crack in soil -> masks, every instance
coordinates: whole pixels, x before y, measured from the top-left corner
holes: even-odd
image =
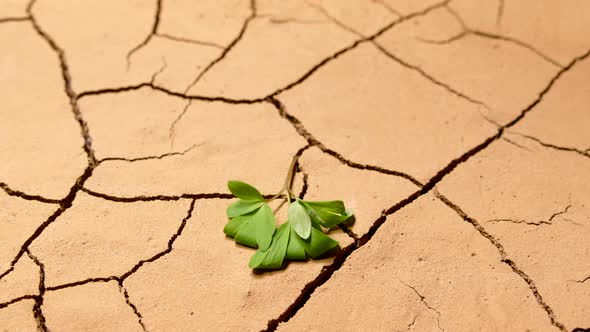
[[[376,220],[367,233],[362,236],[354,243],[342,249],[331,265],[325,267],[318,276],[304,287],[299,296],[279,317],[268,322],[268,330],[273,331],[280,322],[288,321],[303,306],[317,288],[326,282],[344,263],[353,252],[368,242],[390,215],[427,193],[439,182],[459,165],[486,148],[494,141],[501,137],[504,130],[516,124],[539,103],[560,77],[577,63],[590,55],[590,51],[575,58],[555,75],[534,101],[509,123],[499,128],[497,134],[490,137],[451,162],[423,185],[412,177],[402,173],[382,169],[376,166],[358,164],[348,161],[332,150],[326,148],[305,130],[298,119],[287,113],[281,103],[273,97],[288,90],[304,81],[322,66],[365,42],[370,42],[397,24],[415,17],[426,14],[432,10],[448,4],[449,0],[437,4],[415,13],[403,17],[387,25],[371,36],[360,39],[317,64],[297,80],[278,90],[267,97],[255,99],[235,99],[220,97],[191,96],[168,90],[150,83],[143,83],[134,86],[87,91],[77,95],[72,89],[71,79],[64,52],[46,32],[42,30],[32,14],[32,10],[35,0],[32,0],[26,9],[35,30],[58,55],[66,92],[69,98],[73,113],[80,126],[84,142],[84,149],[88,157],[89,165],[71,188],[67,196],[59,202],[59,207],[23,244],[19,252],[13,260],[9,269],[0,275],[0,280],[14,269],[14,265],[25,253],[30,254],[28,247],[41,233],[67,209],[71,207],[79,189],[95,196],[114,200],[118,199],[125,200],[132,199],[143,200],[151,197],[140,196],[133,198],[118,198],[89,191],[82,186],[91,175],[97,163],[92,146],[87,124],[82,117],[77,103],[78,99],[86,96],[135,90],[146,87],[174,96],[191,100],[217,101],[231,103],[256,103],[264,101],[272,103],[278,110],[281,116],[291,122],[300,134],[307,139],[310,145],[318,146],[322,151],[331,155],[350,167],[378,171],[406,178],[421,188],[403,200],[383,211],[380,217]],[[165,251],[147,260],[140,261],[132,270],[121,277],[93,278],[65,285],[45,288],[43,275],[39,290],[54,290],[94,282],[116,280],[121,282],[147,262],[153,261],[171,251],[173,242],[181,233],[191,213],[195,200],[209,195],[213,198],[233,198],[228,194],[213,193],[215,194],[195,194],[200,197],[186,195],[176,196],[150,196],[173,200],[184,198],[192,199],[189,215],[169,242],[169,247]],[[563,325],[556,321],[552,309],[544,302],[533,281],[509,259],[503,257],[503,262],[510,266],[512,270],[524,279],[540,304],[550,317],[552,324],[564,330]],[[497,247],[501,254],[505,255],[502,245],[490,235],[474,220],[465,215],[456,205],[444,198],[451,207]],[[26,299],[34,299],[39,312],[34,311],[44,327],[44,320],[39,303],[43,301],[42,296],[26,295],[8,302],[13,303]],[[34,262],[39,265],[44,276],[42,263]]]
[[[43,203],[55,204],[59,204],[61,200],[57,199],[48,198],[38,195],[28,194],[18,190],[10,188],[6,183],[2,182],[0,182],[0,189],[4,190],[9,196],[12,196],[21,198],[26,200],[42,202]]]
[[[402,13],[391,6],[384,1],[382,0],[372,0],[372,2],[377,4],[384,8],[392,14],[399,16],[397,17],[402,17],[403,15]]]
[[[231,199],[235,198],[232,194],[226,193],[189,193],[178,195],[155,195],[151,196],[141,195],[130,197],[123,197],[97,192],[84,187],[80,190],[92,196],[110,201],[117,202],[129,203],[143,201],[143,202],[158,201],[177,201],[181,199],[193,199],[197,200],[202,199]],[[265,198],[269,198],[273,195],[264,195]]]
[[[415,12],[397,19],[389,23],[373,34],[367,37],[359,39],[322,60],[294,81],[278,89],[266,96],[248,99],[240,99],[217,96],[211,96],[193,95],[171,90],[161,86],[146,82],[133,85],[84,91],[78,94],[78,99],[91,96],[114,93],[118,93],[138,90],[145,87],[161,92],[165,94],[187,100],[197,100],[211,102],[222,102],[232,104],[254,104],[263,102],[275,97],[281,93],[287,91],[303,82],[319,69],[328,63],[336,59],[342,55],[354,49],[363,43],[370,42],[395,26],[413,18],[425,15],[434,10],[443,7],[451,1],[446,0],[426,8],[421,11]]]
[[[153,36],[159,37],[163,39],[167,39],[172,41],[191,44],[216,48],[222,50],[225,48],[221,45],[214,42],[197,40],[189,38],[181,37],[172,35],[165,33],[160,32],[156,32]]]
[[[433,40],[421,38],[416,38],[425,43],[441,45],[449,44],[459,40],[467,36],[476,36],[482,38],[497,40],[511,43],[524,48],[532,52],[550,64],[559,68],[563,68],[563,65],[554,59],[527,43],[513,37],[501,35],[469,28],[461,16],[453,9],[445,5],[445,9],[458,21],[461,26],[462,31],[456,35],[442,40]]]
[[[569,208],[570,209],[572,205],[570,202],[569,206],[568,204],[564,209],[553,214],[552,214],[548,220],[540,220],[535,222],[531,222],[524,220],[518,220],[507,218],[492,219],[485,222],[485,223],[489,223],[508,222],[518,224],[524,224],[538,226],[545,224],[546,225],[552,225],[553,223],[552,224],[553,219],[568,212]]]
[[[328,148],[311,134],[303,125],[300,120],[286,110],[285,105],[278,99],[270,96],[266,101],[274,106],[277,110],[280,116],[290,122],[296,131],[301,136],[307,141],[309,146],[313,146],[318,148],[323,152],[333,157],[342,163],[350,167],[363,170],[375,171],[380,173],[402,177],[416,185],[420,186],[422,184],[411,175],[401,172],[387,169],[377,166],[357,163],[347,159],[337,152]]]
[[[490,107],[482,101],[478,100],[463,93],[453,88],[449,85],[438,80],[418,66],[413,65],[402,59],[386,49],[375,40],[371,40],[371,43],[381,52],[389,58],[406,68],[416,72],[434,84],[445,89],[445,90],[454,95],[469,102],[483,107],[487,110],[490,110]],[[308,5],[321,13],[329,20],[342,29],[362,38],[368,38],[359,32],[340,21],[333,16],[323,7],[305,0]]]
[[[31,18],[28,16],[24,16],[26,17],[10,17],[0,18],[0,24],[5,23],[18,22],[29,21]]]
[[[119,285],[119,291],[124,295],[126,303],[133,311],[136,316],[137,316],[138,322],[142,329],[147,332],[147,330],[143,322],[143,318],[142,316],[135,305],[131,302],[127,289],[123,286],[122,282],[119,282],[118,287]]]
[[[47,291],[52,291],[84,285],[89,283],[102,282],[117,281],[121,287],[126,279],[137,271],[145,264],[153,262],[164,256],[165,256],[172,252],[174,243],[182,233],[188,221],[192,216],[197,199],[192,199],[186,215],[182,220],[177,230],[168,241],[166,249],[158,253],[147,259],[142,259],[137,263],[128,271],[119,276],[113,276],[93,278],[89,278],[68,283],[52,286],[46,288]]]
[[[458,214],[463,220],[471,224],[480,234],[482,236],[489,240],[496,248],[501,258],[501,262],[507,265],[527,283],[529,288],[535,297],[539,305],[544,309],[553,325],[563,331],[567,331],[564,325],[558,321],[552,309],[544,300],[542,296],[539,292],[535,283],[523,270],[518,267],[516,263],[509,258],[503,246],[494,236],[487,232],[485,228],[476,220],[468,216],[463,210],[453,203],[447,198],[441,194],[435,189],[434,195]]]
[[[83,118],[78,103],[78,96],[72,86],[72,81],[64,50],[58,46],[56,42],[40,27],[32,11],[36,0],[31,0],[27,7],[27,13],[30,17],[30,20],[34,29],[37,33],[50,47],[53,51],[57,54],[64,83],[64,89],[67,96],[68,96],[70,105],[75,118],[80,126],[81,133],[84,139],[84,151],[86,152],[89,165],[92,167],[96,166],[96,159],[94,151],[92,148],[92,141],[87,123]]]
[[[104,158],[98,161],[97,166],[104,162],[111,161],[120,161],[133,162],[149,160],[160,160],[168,157],[175,156],[182,156],[189,152],[195,148],[204,144],[203,142],[199,144],[194,144],[188,148],[183,151],[177,152],[170,152],[159,155],[147,156],[135,158],[113,157]]]
[[[156,5],[154,22],[151,30],[147,37],[143,40],[126,54],[127,66],[127,70],[129,70],[131,63],[131,58],[137,51],[143,47],[148,44],[151,39],[157,32],[160,20],[160,17],[162,9],[162,0],[156,0]]]
[[[402,280],[398,279],[404,285],[409,288],[419,297],[421,302],[431,311],[435,312],[437,316],[436,321],[437,319],[437,326],[440,330],[444,332],[445,330],[441,327],[440,322],[441,313],[427,302],[425,296],[424,296],[420,293],[418,291],[414,286],[408,284]]]
[[[239,32],[235,38],[224,48],[220,55],[207,65],[193,80],[185,89],[183,93],[186,95],[191,88],[196,85],[203,76],[217,64],[223,60],[227,55],[234,47],[243,37],[251,21],[252,21],[256,18],[257,14],[256,4],[255,0],[250,0],[250,5],[251,13],[245,20]],[[175,132],[175,127],[180,120],[184,117],[192,103],[192,99],[187,102],[187,103],[180,114],[179,114],[175,120],[171,123],[169,131],[169,137],[171,140],[171,145],[173,145]]]
[[[524,146],[507,138],[503,136],[502,139],[510,144],[515,146],[519,148],[527,151],[531,152],[533,151]]]
[[[544,89],[540,91],[537,97],[511,121],[499,128],[497,133],[490,137],[452,161],[438,172],[425,184],[417,191],[382,212],[381,216],[373,223],[368,232],[360,237],[359,241],[345,247],[335,256],[332,264],[325,266],[322,271],[316,278],[305,285],[296,299],[277,318],[269,320],[265,331],[275,331],[280,323],[289,321],[304,306],[316,289],[328,281],[334,273],[340,269],[348,257],[355,251],[370,241],[373,236],[386,220],[387,216],[391,215],[432,190],[445,176],[449,174],[458,166],[485,149],[493,142],[500,138],[505,130],[515,125],[539,104],[563,74],[570,70],[574,65],[590,56],[590,49],[583,54],[574,58],[570,63],[561,69],[548,83]],[[533,281],[510,260],[502,260],[511,267],[513,271],[526,281],[538,302],[547,313],[553,325],[565,332],[565,327],[557,321],[551,308],[544,302]],[[503,248],[495,239],[485,232],[479,232],[485,238],[487,234],[489,240]],[[484,229],[475,221],[479,228],[478,231]],[[457,207],[453,203],[447,200],[451,205]]]
[[[242,38],[244,35],[251,21],[255,19],[257,14],[256,0],[250,0],[250,4],[251,14],[247,17],[242,26],[238,34],[224,49],[222,53],[205,67],[187,87],[184,92],[185,94],[212,68],[218,63],[224,59],[225,57]]]
[[[585,157],[590,158],[590,154],[588,150],[584,151],[574,148],[560,146],[548,143],[545,142],[533,136],[512,131],[510,132],[512,133],[528,139],[534,141],[540,145],[547,148],[558,150],[558,151],[573,152]]]
[[[28,256],[39,268],[40,273],[39,284],[39,295],[34,297],[35,303],[33,309],[34,316],[37,323],[38,330],[43,331],[48,331],[46,324],[46,320],[44,316],[42,311],[42,307],[44,300],[44,295],[46,290],[45,285],[45,275],[44,264],[35,256],[27,248],[26,252]]]

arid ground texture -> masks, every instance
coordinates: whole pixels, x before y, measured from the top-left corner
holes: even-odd
[[[590,1],[580,0],[200,0],[1,0],[0,15],[0,331],[583,331],[590,327]],[[293,191],[310,200],[342,199],[355,213],[355,223],[328,232],[342,247],[335,255],[317,260],[289,262],[283,270],[260,273],[247,268],[253,249],[238,245],[223,234],[226,207],[233,201],[226,182],[232,178],[252,183],[266,196],[278,192],[293,157],[298,158]]]

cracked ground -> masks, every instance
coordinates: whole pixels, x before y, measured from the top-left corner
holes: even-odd
[[[0,331],[211,331],[216,330],[279,331],[584,331],[590,328],[590,5],[589,1],[471,0],[287,0],[129,0],[3,0],[0,4],[0,231]],[[222,233],[231,196],[226,187],[227,179],[245,180],[271,195],[279,189],[292,157],[298,158],[294,189],[308,200],[342,199],[355,213],[355,223],[329,232],[342,246],[334,256],[307,262],[291,262],[284,270],[253,274],[246,265],[253,250],[236,245]]]

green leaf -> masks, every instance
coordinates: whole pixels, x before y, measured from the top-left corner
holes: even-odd
[[[253,201],[239,200],[233,203],[227,208],[226,212],[228,217],[231,218],[249,213],[257,209],[265,203],[262,201]]]
[[[282,267],[288,246],[290,233],[288,223],[283,223],[278,229],[273,237],[272,243],[268,250],[264,251],[260,249],[252,256],[249,265],[250,268],[265,269],[277,269]]]
[[[254,219],[253,222],[256,226],[255,231],[256,237],[256,241],[258,246],[261,250],[266,251],[270,247],[272,240],[273,235],[275,231],[275,219],[272,211],[268,204],[263,204],[261,208],[256,211],[252,217]]]
[[[305,207],[301,204],[298,199],[291,203],[288,210],[288,221],[300,237],[304,239],[308,239],[310,235],[311,231],[311,220]]]
[[[229,221],[225,226],[223,230],[226,235],[231,237],[235,237],[241,225],[243,224],[244,220],[245,219],[240,216],[234,218],[229,220]]]
[[[267,250],[270,246],[272,241],[272,237],[275,231],[274,216],[271,209],[267,204],[263,204],[262,206],[253,212],[247,214],[234,217],[228,222],[224,228],[224,233],[233,238],[238,243],[255,248],[260,248],[263,250]]]
[[[264,201],[264,198],[258,190],[252,186],[244,182],[232,180],[228,181],[228,187],[232,194],[237,197],[244,200],[251,201]]]
[[[309,211],[309,214],[311,218],[319,223],[323,226],[327,228],[333,227],[343,222],[352,216],[352,213],[346,212],[344,204],[342,201],[321,201],[315,202],[303,201],[303,203]]]
[[[338,247],[338,242],[334,240],[319,230],[312,228],[310,238],[308,241],[303,240],[303,245],[307,254],[312,258],[317,258],[323,255],[334,248]]]
[[[305,241],[297,234],[290,224],[289,226],[290,237],[289,241],[286,256],[287,259],[298,260],[305,260],[307,257],[305,250]]]

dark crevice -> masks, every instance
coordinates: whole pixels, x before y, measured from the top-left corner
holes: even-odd
[[[149,82],[144,82],[134,85],[112,88],[106,88],[94,90],[89,90],[82,92],[78,95],[78,99],[90,96],[96,96],[106,94],[110,94],[127,92],[139,90],[143,88],[149,88],[167,95],[187,100],[197,100],[211,102],[221,102],[231,104],[254,104],[263,102],[265,98],[247,99],[237,99],[222,97],[194,95],[177,92]]]
[[[538,94],[537,98],[516,117],[507,124],[498,129],[497,134],[488,138],[459,157],[453,160],[443,168],[418,190],[382,212],[381,216],[375,221],[366,234],[362,235],[357,242],[344,247],[334,258],[332,263],[324,267],[321,273],[313,280],[306,284],[299,295],[283,313],[268,322],[266,331],[275,331],[279,324],[288,321],[304,306],[316,289],[329,280],[334,273],[340,269],[346,260],[353,252],[367,243],[385,222],[388,216],[393,214],[429,192],[446,176],[451,173],[454,169],[488,147],[494,141],[501,137],[504,130],[514,125],[524,118],[543,98],[553,86],[558,79],[578,62],[590,56],[590,49],[584,54],[575,58],[552,78],[544,89]],[[542,300],[532,280],[518,269],[512,261],[503,261],[525,280],[537,298]],[[556,320],[552,310],[548,305],[541,301],[541,305],[545,310],[554,325],[563,329],[563,325]],[[481,233],[484,237],[489,236],[488,240],[498,243],[489,233]]]
[[[33,313],[37,323],[38,330],[43,331],[48,331],[46,324],[46,320],[43,314],[42,308],[44,300],[45,288],[45,272],[43,263],[27,249],[26,253],[29,257],[39,268],[40,273],[39,282],[39,295],[35,297],[35,303],[33,307]]]
[[[399,18],[389,23],[370,36],[358,39],[349,45],[341,49],[330,56],[324,59],[315,65],[298,79],[291,83],[279,89],[262,99],[268,99],[276,96],[300,84],[309,78],[315,72],[328,63],[336,59],[342,55],[354,49],[360,45],[367,42],[371,42],[395,26],[412,19],[416,17],[424,16],[434,10],[442,7],[449,3],[451,0],[446,0],[428,7],[420,11]]]
[[[140,269],[144,264],[153,262],[166,255],[172,252],[174,243],[176,240],[182,233],[188,221],[192,216],[196,201],[196,199],[192,199],[186,216],[182,220],[177,230],[168,241],[166,249],[147,259],[141,260],[136,264],[127,272],[119,276],[114,276],[93,278],[89,278],[82,280],[54,286],[47,287],[47,291],[54,291],[66,288],[76,287],[90,283],[102,282],[117,281],[122,288],[125,280]],[[141,316],[137,313],[140,318]]]
[[[130,197],[121,197],[97,192],[87,188],[81,188],[81,192],[82,191],[92,196],[104,199],[109,201],[127,203],[138,202],[161,201],[177,201],[181,199],[193,199],[197,200],[202,199],[231,199],[235,198],[232,194],[228,193],[198,193],[194,194],[188,193],[180,195],[156,195],[150,196],[142,195]],[[271,197],[271,195],[265,195],[265,197]]]
[[[304,199],[304,198],[307,193],[309,187],[308,180],[308,174],[300,167],[299,166],[298,170],[302,175],[303,178],[302,179],[303,185],[301,190],[298,196],[300,199]]]
[[[10,17],[0,18],[0,24],[4,23],[17,22],[29,21],[31,18],[28,16],[24,16],[26,17]]]
[[[11,305],[19,302],[25,300],[31,299],[36,301],[38,295],[24,295],[10,300],[6,302],[0,303],[0,309],[2,309]]]
[[[577,327],[573,329],[572,332],[590,332],[590,327],[586,328]]]
[[[447,11],[461,24],[462,31],[456,35],[442,40],[433,40],[421,38],[417,38],[420,40],[427,43],[440,45],[449,44],[459,40],[467,36],[473,36],[507,42],[527,49],[543,59],[547,62],[557,67],[562,68],[563,64],[540,51],[531,45],[527,43],[512,37],[506,36],[469,28],[466,24],[461,16],[454,10],[448,6],[446,6]]]
[[[157,32],[159,26],[161,13],[162,9],[162,0],[156,0],[156,6],[155,13],[154,22],[148,36],[126,54],[127,66],[128,70],[131,64],[131,58],[133,54],[143,47],[148,44],[151,39]]]
[[[528,139],[534,141],[544,147],[561,151],[568,152],[573,152],[588,158],[590,158],[590,153],[574,148],[560,146],[548,143],[545,142],[533,136],[528,135],[512,131],[510,132],[517,135]]]
[[[354,49],[361,44],[369,42],[378,37],[393,27],[403,22],[413,18],[425,15],[434,10],[444,6],[451,0],[446,0],[442,2],[426,8],[421,11],[413,13],[395,20],[388,24],[372,35],[355,41],[351,44],[336,52],[315,65],[296,80],[264,97],[248,99],[239,99],[217,96],[209,96],[193,95],[172,90],[147,82],[127,86],[84,91],[78,94],[78,100],[85,97],[105,94],[126,92],[138,90],[145,87],[168,95],[187,100],[197,100],[211,102],[221,102],[231,104],[254,104],[266,101],[302,83],[320,68],[344,54]]]
[[[342,224],[339,224],[338,227],[346,234],[356,243],[359,241],[359,238],[357,234],[350,228],[346,225]]]
[[[39,25],[33,13],[33,8],[35,4],[36,0],[31,0],[26,9],[33,27],[36,32],[49,46],[56,54],[58,58],[64,84],[64,90],[69,99],[70,106],[73,114],[80,127],[80,130],[84,140],[83,148],[87,156],[88,165],[84,171],[77,179],[65,197],[58,202],[59,207],[40,225],[36,229],[22,245],[16,256],[12,260],[8,269],[0,274],[0,280],[14,270],[14,266],[23,255],[28,252],[28,249],[32,242],[39,237],[46,228],[50,225],[69,208],[71,207],[76,197],[78,192],[92,174],[97,162],[94,151],[92,148],[92,142],[87,124],[81,114],[78,104],[78,96],[73,89],[72,85],[72,81],[66,59],[65,52],[57,44]]]
[[[68,96],[70,105],[75,118],[80,126],[81,133],[84,139],[84,151],[86,152],[89,165],[92,167],[96,166],[96,159],[94,151],[92,147],[92,141],[87,123],[83,118],[78,103],[78,96],[72,86],[72,81],[64,50],[58,46],[56,42],[41,28],[32,12],[36,0],[32,0],[27,7],[27,14],[30,16],[33,28],[42,39],[45,40],[52,50],[57,54],[64,83],[64,89],[67,96]]]
[[[437,317],[436,319],[437,321],[437,326],[440,330],[444,332],[445,330],[441,327],[440,322],[441,312],[436,309],[429,304],[426,300],[426,297],[421,294],[415,287],[407,283],[400,279],[398,279],[401,283],[412,290],[419,298],[421,302],[426,308],[435,313],[436,313]]]
[[[172,152],[166,153],[159,155],[149,156],[134,158],[112,157],[104,158],[98,161],[98,164],[108,161],[120,161],[133,162],[149,160],[157,160],[172,156],[180,156],[184,155],[195,148],[203,144],[203,143],[199,144],[195,144],[181,152]]]
[[[227,55],[243,37],[251,21],[255,19],[257,14],[256,5],[256,0],[250,0],[250,7],[251,13],[245,20],[238,34],[223,50],[217,58],[212,61],[201,71],[185,89],[183,93],[186,95],[190,89],[198,83],[203,76],[217,64],[223,60]],[[186,113],[189,108],[192,104],[192,99],[190,99],[185,106],[182,111],[175,120],[171,124],[169,132],[169,136],[171,140],[171,144],[173,145],[174,134],[174,130],[176,125],[183,117]]]
[[[85,285],[91,283],[106,282],[115,281],[119,282],[121,280],[117,277],[101,277],[97,278],[90,278],[78,281],[68,283],[54,286],[50,286],[46,288],[46,291],[55,291],[67,288],[75,287]]]
[[[506,264],[527,283],[529,288],[535,297],[539,305],[544,309],[553,325],[563,331],[567,331],[564,325],[558,321],[552,309],[544,300],[542,296],[539,292],[536,285],[532,279],[509,258],[503,246],[494,236],[487,232],[483,226],[476,220],[470,217],[461,209],[444,196],[437,191],[435,191],[435,195],[444,203],[453,210],[465,221],[472,225],[480,234],[487,239],[496,247],[501,259],[501,262]]]
[[[481,106],[490,111],[490,107],[482,101],[478,100],[467,95],[453,88],[447,84],[438,80],[428,73],[424,71],[421,67],[411,64],[398,57],[386,49],[376,42],[373,42],[373,45],[384,54],[391,59],[395,61],[404,67],[412,70],[417,72],[432,83],[444,89],[450,93],[473,104]]]
[[[238,34],[224,49],[221,54],[206,66],[195,78],[187,87],[184,91],[185,95],[193,86],[195,86],[202,77],[212,68],[218,63],[223,60],[226,56],[243,37],[248,27],[252,20],[256,17],[257,13],[256,4],[255,0],[250,0],[250,7],[251,13],[245,20]]]
[[[8,270],[0,274],[0,280],[9,273],[14,270],[14,266],[18,261],[27,251],[32,242],[39,237],[46,228],[50,225],[69,208],[71,207],[80,189],[86,181],[92,174],[94,167],[88,166],[80,177],[76,181],[65,198],[59,202],[59,208],[51,214],[46,221],[44,221],[22,245],[19,251],[12,261]]]
[[[168,242],[167,247],[164,251],[160,252],[148,259],[139,261],[131,270],[119,277],[119,280],[123,281],[131,275],[139,270],[144,264],[156,261],[158,259],[170,253],[173,249],[173,245],[176,240],[182,233],[185,227],[187,222],[192,216],[192,215],[196,201],[196,199],[193,199],[190,204],[187,214],[182,220],[180,225],[176,232],[172,236]]]
[[[143,322],[143,318],[138,309],[131,301],[127,290],[123,285],[122,281],[120,281],[119,284],[119,288],[120,292],[124,295],[126,303],[133,311],[136,316],[141,327],[143,331],[147,331],[146,327]]]
[[[483,107],[488,110],[491,108],[483,102],[474,98],[470,97],[463,93],[453,88],[447,84],[438,80],[418,66],[410,64],[387,50],[375,40],[371,40],[371,43],[380,51],[388,57],[404,67],[418,73],[432,83],[447,90],[450,93],[469,102]],[[366,38],[364,35],[343,23],[334,17],[322,6],[305,1],[307,4],[323,14],[326,18],[344,30],[356,35],[357,37]]]
[[[2,182],[0,182],[0,189],[4,190],[9,196],[13,196],[21,198],[27,200],[42,202],[42,203],[59,204],[61,200],[57,199],[52,199],[37,195],[28,194],[21,191],[10,188],[6,183]]]
[[[420,182],[412,176],[402,172],[387,169],[377,166],[361,164],[351,161],[347,159],[337,152],[328,148],[321,142],[314,137],[303,125],[300,120],[288,112],[282,102],[276,98],[270,97],[266,100],[273,105],[278,111],[280,116],[289,121],[298,133],[307,141],[309,145],[319,148],[321,151],[337,159],[343,164],[356,169],[375,171],[380,173],[402,177],[416,185],[421,186]]]

